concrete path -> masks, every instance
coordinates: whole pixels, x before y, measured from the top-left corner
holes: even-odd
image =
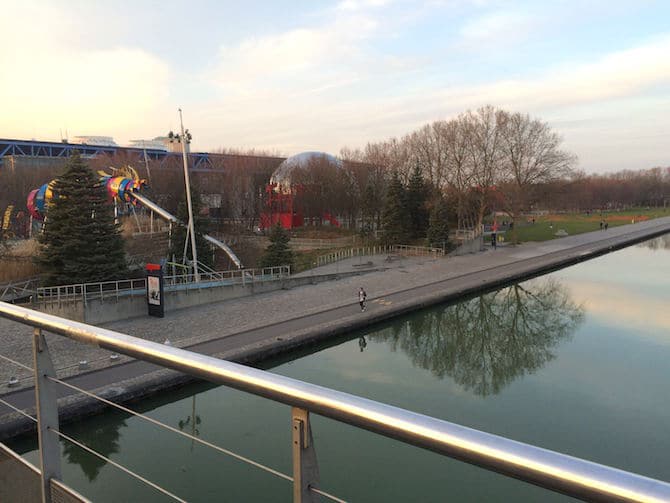
[[[106,324],[107,328],[157,342],[168,340],[173,345],[238,361],[253,361],[330,336],[359,328],[399,314],[486,288],[493,288],[524,277],[585,259],[632,242],[644,240],[646,235],[670,232],[670,217],[538,243],[529,243],[515,247],[509,245],[466,256],[439,258],[407,258],[386,262],[387,256],[359,257],[320,267],[303,275],[360,270],[363,275],[177,311],[169,313],[162,319],[146,317]],[[134,379],[136,394],[144,375],[157,369],[153,366],[124,357],[112,363],[107,351],[85,346],[53,334],[48,340],[60,378],[82,374],[72,382],[90,390],[114,383],[120,396],[118,382]],[[33,401],[31,373],[0,360],[0,393],[11,392],[4,398],[21,407],[30,407]],[[31,367],[31,328],[0,318],[1,353]],[[361,285],[367,290],[369,303],[365,314],[359,311],[356,294]],[[365,273],[359,265],[372,261],[372,267],[386,267],[383,271]],[[12,374],[20,379],[21,387],[9,389],[5,384]],[[83,370],[78,367],[81,360],[88,360],[90,366]],[[0,406],[0,415],[7,411]]]

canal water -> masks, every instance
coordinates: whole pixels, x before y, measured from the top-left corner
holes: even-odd
[[[265,365],[273,372],[366,397],[467,426],[670,482],[670,403],[668,391],[670,376],[670,240],[667,236],[460,303],[428,309],[358,333],[289,360]],[[312,416],[323,489],[350,501],[570,501],[566,497],[318,416]],[[66,432],[98,451],[190,501],[291,501],[291,483],[123,413],[111,412],[64,428]],[[289,407],[221,387],[194,385],[143,403],[138,409],[154,418],[290,475],[291,471]],[[64,480],[94,501],[166,501],[170,500],[73,445],[63,444]],[[35,444],[25,441],[12,446],[36,463]]]

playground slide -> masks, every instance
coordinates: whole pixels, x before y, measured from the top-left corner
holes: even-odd
[[[153,202],[144,196],[137,193],[132,193],[132,197],[135,199],[145,207],[151,210],[165,220],[182,225],[186,225],[176,217]],[[239,269],[243,268],[242,263],[232,250],[231,248],[224,243],[209,235],[204,235],[204,238],[210,243],[224,251],[233,262]]]

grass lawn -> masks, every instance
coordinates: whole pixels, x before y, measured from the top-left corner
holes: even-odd
[[[601,212],[593,212],[589,215],[582,213],[553,214],[535,217],[535,224],[525,222],[517,225],[517,233],[519,242],[536,241],[544,241],[558,238],[554,235],[561,228],[571,235],[600,230]],[[638,222],[670,215],[670,208],[666,209],[661,208],[649,209],[638,208],[622,211],[602,212],[602,219],[612,227],[629,224],[633,221]],[[510,232],[506,232],[505,241],[511,241],[512,237]]]

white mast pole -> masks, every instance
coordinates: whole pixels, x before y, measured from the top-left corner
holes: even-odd
[[[180,107],[179,109],[181,133],[181,138],[185,184],[189,219],[188,228],[190,235],[193,261],[194,277],[196,282],[200,281],[197,256],[196,239],[194,229],[194,221],[192,207],[188,166],[188,162],[186,150],[186,143],[188,140],[185,135],[182,116],[182,111]]]

